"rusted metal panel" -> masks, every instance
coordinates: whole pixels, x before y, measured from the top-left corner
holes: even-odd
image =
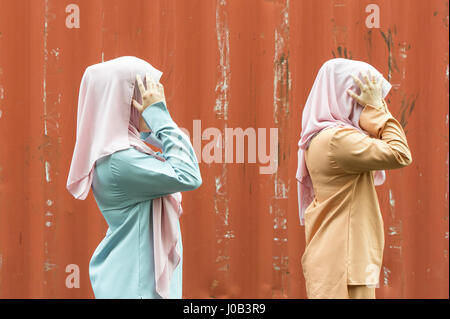
[[[66,190],[65,185],[75,141],[78,87],[86,66],[123,55],[135,55],[148,61],[162,71],[169,109],[176,122],[189,131],[198,155],[204,181],[201,188],[184,196],[184,215],[181,220],[184,246],[184,298],[306,298],[300,259],[304,249],[304,234],[298,220],[296,190],[297,142],[300,134],[301,112],[317,71],[325,60],[338,56],[367,61],[384,73],[394,86],[388,98],[391,113],[404,125],[413,157],[413,164],[406,168],[387,172],[387,182],[377,189],[385,224],[386,243],[380,288],[376,291],[379,298],[448,298],[448,159],[448,1],[390,0],[244,0],[85,0],[71,1],[49,0],[18,1],[0,0],[0,298],[93,298],[88,275],[88,263],[95,248],[105,234],[106,226],[91,193],[86,201],[76,201]],[[223,142],[210,158],[213,137],[225,138],[227,129],[253,129],[256,142],[265,138],[266,154],[270,154],[270,128],[278,134],[276,146],[278,169],[270,174],[261,174],[265,157],[257,155],[254,163],[249,159],[250,151],[245,151],[244,163],[236,163],[238,148],[235,143],[233,161],[227,160]],[[368,28],[366,7],[378,5],[380,21],[379,28]],[[77,268],[80,276],[79,288],[76,283]]]

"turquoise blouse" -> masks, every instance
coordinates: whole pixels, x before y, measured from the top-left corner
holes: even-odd
[[[156,154],[165,158],[165,163],[132,147],[103,157],[96,161],[92,186],[94,197],[109,227],[105,236],[94,252],[89,264],[89,274],[95,298],[161,298],[155,288],[152,222],[152,200],[172,193],[193,190],[199,187],[202,181],[196,156],[189,139],[178,127],[172,119],[164,102],[157,102],[144,110],[142,115],[152,133],[141,133],[141,139],[151,139],[160,143],[162,151]],[[180,263],[174,271],[170,284],[170,298],[182,298],[182,244],[180,227],[178,222],[178,229],[180,236],[178,247],[181,257]]]

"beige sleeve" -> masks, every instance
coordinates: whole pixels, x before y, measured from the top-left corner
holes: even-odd
[[[383,99],[383,106],[379,108],[370,105],[366,105],[361,114],[359,122],[361,128],[370,134],[370,137],[364,134],[355,129],[345,127],[337,130],[333,135],[330,141],[329,148],[329,157],[334,164],[340,167],[347,172],[356,174],[367,171],[401,168],[412,163],[412,158],[402,126],[391,114],[387,108],[386,102]]]

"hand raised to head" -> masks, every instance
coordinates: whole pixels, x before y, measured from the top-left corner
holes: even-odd
[[[350,89],[346,91],[355,101],[364,107],[368,104],[377,107],[383,107],[382,96],[382,78],[377,78],[369,71],[363,75],[360,71],[360,75],[362,74],[365,84],[359,78],[352,74],[352,76],[355,82],[361,90],[360,96],[358,95]]]
[[[158,83],[151,79],[150,74],[146,73],[146,83],[147,87],[146,89],[139,74],[136,75],[137,84],[142,97],[142,105],[134,99],[132,101],[134,107],[141,113],[149,106],[157,102],[161,101],[165,101],[164,88],[162,84]]]

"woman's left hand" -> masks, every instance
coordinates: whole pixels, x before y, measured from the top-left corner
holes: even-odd
[[[369,70],[366,74],[362,74],[363,78],[366,83],[361,82],[360,79],[352,74],[354,80],[361,90],[361,94],[359,96],[354,92],[349,89],[347,92],[355,101],[364,107],[368,104],[378,108],[383,108],[382,93],[382,78],[375,78]]]
[[[139,74],[136,75],[137,83],[142,97],[143,105],[139,104],[136,100],[132,99],[133,106],[141,113],[149,106],[157,102],[161,101],[165,101],[164,88],[161,83],[157,83],[151,79],[150,74],[146,74],[146,83],[147,87],[146,89]]]

